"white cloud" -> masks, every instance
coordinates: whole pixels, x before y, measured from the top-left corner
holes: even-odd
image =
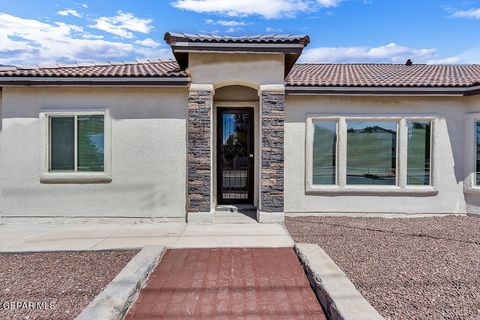
[[[95,20],[95,24],[90,26],[91,28],[95,28],[118,36],[124,38],[130,39],[133,38],[133,32],[148,34],[152,28],[151,23],[154,21],[151,19],[144,19],[135,17],[133,14],[126,12],[118,11],[116,16],[110,17],[100,17]]]
[[[171,56],[167,51],[163,50],[148,52],[131,43],[116,41],[108,41],[100,39],[98,35],[94,35],[84,32],[82,27],[63,23],[47,23],[31,19],[26,19],[0,12],[0,64],[13,65],[33,65],[41,63],[53,63],[57,62],[65,63],[103,61],[129,59],[149,57],[161,58]]]
[[[158,60],[159,59],[170,59],[172,58],[172,54],[171,49],[164,46],[163,46],[159,48],[153,48],[143,47],[136,49],[136,53],[142,57],[144,59]]]
[[[73,9],[66,9],[59,11],[56,13],[62,16],[69,16],[82,17],[82,15],[75,10]]]
[[[431,60],[432,61],[428,61],[429,63],[448,64],[462,63],[473,64],[479,64],[480,62],[480,46],[476,46],[478,47],[473,47],[463,51],[452,57],[443,58]]]
[[[241,0],[177,0],[172,4],[175,8],[192,11],[199,13],[212,13],[225,15],[235,17],[257,15],[268,19],[284,17],[292,17],[299,13],[312,12],[317,10],[322,7],[333,7],[339,4],[342,0]]]
[[[425,61],[429,64],[455,64],[462,63],[462,61],[460,57],[448,57],[444,58],[432,59]]]
[[[82,2],[81,7],[86,8],[88,8],[88,5],[84,3],[83,4]]]
[[[282,29],[279,28],[267,27],[266,30],[267,33],[275,33],[282,32]]]
[[[226,20],[217,20],[207,19],[206,22],[208,24],[214,24],[218,25],[232,27],[245,26],[248,24],[244,21]]]
[[[101,35],[96,35],[89,33],[85,33],[81,35],[82,38],[89,39],[102,39],[105,37]]]
[[[342,63],[374,63],[378,62],[389,63],[405,63],[406,59],[411,59],[415,62],[426,62],[435,59],[437,53],[436,49],[416,49],[398,45],[394,43],[391,43],[384,46],[376,47],[329,47],[309,48],[305,50],[301,58],[302,62]]]
[[[138,40],[134,42],[137,44],[145,47],[149,47],[154,48],[160,46],[160,44],[154,40],[150,38],[147,38],[143,40]]]
[[[228,33],[234,33],[243,29],[241,28],[230,27],[226,29],[225,32]]]
[[[473,8],[469,10],[463,10],[465,11],[459,10],[452,13],[451,17],[458,18],[459,18],[480,19],[480,8]]]

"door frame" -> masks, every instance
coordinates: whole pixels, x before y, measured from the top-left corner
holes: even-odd
[[[255,136],[255,109],[252,105],[246,107],[244,103],[233,104],[235,103],[229,103],[228,105],[220,104],[216,107],[216,137],[215,142],[216,164],[216,177],[215,181],[216,185],[215,187],[216,191],[216,201],[218,205],[243,204],[254,204],[255,192],[255,169],[257,153],[255,146],[256,137]],[[221,118],[223,111],[229,111],[232,113],[245,111],[249,116],[249,137],[248,146],[253,157],[249,157],[248,180],[248,199],[239,199],[231,201],[224,201],[222,195],[222,184],[223,176],[221,162],[221,154],[219,151],[219,147],[221,146],[222,142],[223,131]]]

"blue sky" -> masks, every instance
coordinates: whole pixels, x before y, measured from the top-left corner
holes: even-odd
[[[402,63],[408,58],[424,63],[480,63],[480,1],[444,0],[225,0],[103,0],[99,1],[19,0],[14,1],[0,0],[0,64],[25,65],[111,61],[130,61],[138,59],[167,59],[172,57],[170,51],[163,41],[163,34],[167,31],[237,35],[267,33],[294,34],[308,34],[312,41],[301,58],[303,62],[325,62],[330,63],[367,62]]]

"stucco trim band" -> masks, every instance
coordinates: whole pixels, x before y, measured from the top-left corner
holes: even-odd
[[[439,135],[438,131],[439,123],[439,115],[428,114],[314,114],[308,113],[306,117],[305,150],[305,193],[309,195],[324,194],[337,195],[406,195],[433,196],[438,194],[438,170],[439,156],[438,147]],[[357,120],[386,121],[397,122],[396,177],[396,184],[387,186],[383,185],[347,185],[347,120]],[[431,156],[430,173],[430,185],[407,185],[408,136],[407,121],[431,121],[431,139],[430,152]],[[337,122],[336,169],[336,183],[331,185],[314,185],[313,180],[313,168],[314,120]]]
[[[39,116],[40,122],[41,152],[41,162],[40,183],[108,183],[112,181],[112,128],[110,112],[108,108],[104,108],[58,109],[49,108],[47,109],[41,109]],[[76,171],[68,172],[50,171],[49,167],[50,157],[50,137],[49,118],[63,116],[78,116],[81,115],[100,115],[104,116],[104,172],[92,172]]]

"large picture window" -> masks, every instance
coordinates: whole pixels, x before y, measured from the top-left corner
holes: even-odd
[[[397,122],[359,121],[353,121],[347,120],[347,185],[396,185],[396,180]]]
[[[306,179],[307,191],[331,192],[346,191],[361,192],[365,190],[380,192],[435,192],[432,181],[433,128],[434,118],[417,116],[411,117],[394,116],[386,117],[364,116],[329,116],[307,116],[307,147],[306,154],[307,158]],[[480,155],[480,136],[477,140],[477,151]],[[480,124],[477,124],[477,132],[480,132]],[[476,170],[480,172],[480,161]],[[480,183],[480,173],[477,179]]]

